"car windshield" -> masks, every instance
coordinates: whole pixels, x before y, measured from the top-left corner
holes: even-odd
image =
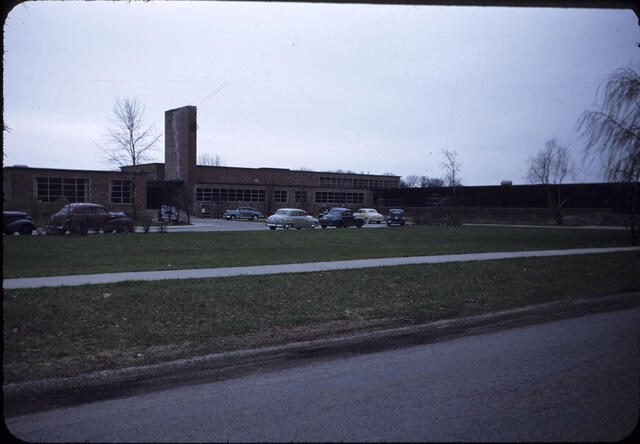
[[[391,209],[390,214],[397,215],[402,215],[403,213],[403,211],[401,210],[392,210]]]

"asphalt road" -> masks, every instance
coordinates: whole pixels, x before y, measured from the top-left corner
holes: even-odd
[[[339,359],[321,361],[282,370],[258,373],[239,378],[154,392],[141,395],[8,418],[5,423],[11,433],[24,440],[53,442],[96,441],[397,441],[615,441],[626,437],[638,423],[640,307],[455,339],[449,341]]]

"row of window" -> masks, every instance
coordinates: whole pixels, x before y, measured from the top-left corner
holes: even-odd
[[[56,202],[63,200],[70,202],[86,202],[88,197],[88,179],[79,178],[36,177],[36,199],[45,202]],[[266,191],[262,189],[233,189],[198,187],[196,191],[196,199],[201,202],[266,202]],[[110,184],[110,203],[117,204],[131,204],[133,200],[133,189],[131,180],[121,179],[111,179]],[[337,192],[315,192],[315,203],[332,203],[359,204],[364,203],[364,193]],[[273,203],[287,203],[289,195],[287,190],[273,190]],[[294,202],[299,203],[307,202],[308,198],[307,191],[294,191]]]
[[[324,203],[347,204],[364,204],[364,193],[337,192],[315,192],[315,203]]]
[[[196,190],[196,200],[203,202],[237,201],[244,202],[266,202],[266,194],[265,190],[253,189],[255,190],[239,189],[225,189],[202,187],[198,187]]]
[[[200,202],[266,202],[266,190],[226,189],[199,187],[196,190],[197,200]],[[315,192],[315,203],[331,203],[360,204],[364,203],[364,193],[336,192]],[[289,198],[288,190],[274,190],[272,196],[274,203],[287,203]],[[294,192],[294,203],[304,203],[308,201],[308,193],[304,190],[299,190]]]
[[[84,178],[36,177],[36,200],[49,203],[54,203],[59,201],[76,202],[87,202],[89,193],[89,180]],[[130,204],[133,202],[132,195],[132,180],[111,179],[110,182],[110,203],[119,204]]]
[[[320,177],[319,180],[320,186],[343,188],[377,189],[398,188],[398,181],[396,180],[363,179],[359,179],[335,177]]]
[[[36,199],[45,202],[56,202],[62,200],[66,200],[72,202],[85,202],[88,194],[88,179],[43,177],[45,178],[36,178]]]

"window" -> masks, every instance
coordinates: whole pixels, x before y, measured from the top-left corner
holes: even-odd
[[[196,199],[200,202],[220,202],[224,201],[253,202],[265,202],[266,193],[265,190],[258,190],[254,189],[250,190],[244,189],[223,189],[204,186],[196,187]]]
[[[296,203],[303,202],[307,202],[307,191],[295,191],[294,199]]]
[[[116,204],[129,204],[133,203],[132,196],[132,180],[127,180],[114,179],[110,181],[110,202]]]
[[[364,203],[364,193],[337,192],[315,192],[315,203],[327,203],[350,204],[360,204]]]
[[[87,202],[88,179],[79,178],[36,177],[36,199],[45,202],[56,202],[61,200],[65,200],[69,202]]]
[[[398,181],[396,180],[363,179],[341,178],[327,177],[320,177],[319,182],[320,186],[342,188],[363,188],[367,189],[392,188],[398,188]]]
[[[286,203],[288,200],[288,192],[285,190],[274,190],[273,195],[273,201],[275,202],[282,203]]]

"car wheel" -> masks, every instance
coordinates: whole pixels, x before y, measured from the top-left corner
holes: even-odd
[[[285,230],[287,230],[291,229],[291,224],[286,224],[284,227]]]
[[[380,224],[383,222],[379,220],[375,223]]]
[[[257,216],[255,215],[254,214],[251,218],[251,220],[255,221],[256,219],[257,221]]]
[[[326,229],[327,227],[327,225],[323,225],[325,224],[321,225],[322,230],[323,229]]]
[[[71,225],[70,230],[71,234],[76,235],[80,235],[84,234],[84,225],[80,222],[75,222]]]
[[[233,215],[231,217],[230,215],[230,220],[233,220],[231,221],[235,220],[236,217]]]
[[[391,226],[391,223],[387,222],[387,226]]]
[[[315,229],[317,225],[316,223],[312,223],[310,227],[310,229]]]
[[[33,231],[33,229],[31,226],[27,225],[23,225],[20,229],[19,231],[20,235],[31,235]]]
[[[277,228],[274,226],[270,226],[270,228],[269,226],[270,230],[274,230]]]
[[[401,222],[400,226],[401,224],[401,226],[405,226],[405,222]]]

